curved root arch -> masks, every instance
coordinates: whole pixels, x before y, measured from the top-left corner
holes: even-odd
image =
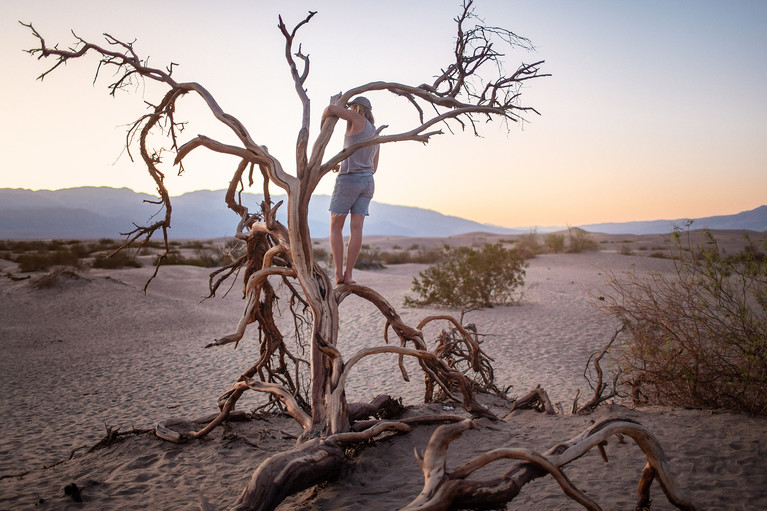
[[[624,435],[632,438],[647,458],[647,463],[642,472],[639,483],[637,509],[644,509],[650,504],[650,487],[653,480],[657,479],[669,502],[678,508],[687,511],[696,510],[695,505],[683,497],[672,477],[665,454],[659,442],[644,426],[629,419],[616,418],[601,421],[573,439],[555,446],[543,455],[524,449],[500,448],[481,454],[451,472],[446,471],[447,445],[475,426],[468,420],[456,424],[439,427],[432,436],[423,457],[417,455],[424,477],[424,487],[420,494],[402,511],[418,511],[447,509],[504,504],[514,499],[525,484],[548,473],[556,479],[565,494],[587,509],[596,510],[602,509],[574,486],[560,469],[597,447],[607,461],[603,447],[611,435]],[[479,481],[466,479],[475,472],[490,463],[504,459],[519,459],[525,462],[516,465],[499,478]]]
[[[475,400],[473,382],[462,372],[453,367],[439,354],[428,350],[421,330],[422,326],[439,319],[448,321],[462,332],[470,350],[467,356],[467,360],[480,360],[479,346],[455,318],[448,316],[439,316],[429,317],[421,321],[416,329],[408,326],[385,298],[374,290],[365,286],[356,284],[339,286],[335,291],[338,305],[350,294],[354,294],[374,304],[386,319],[386,332],[390,327],[400,338],[400,346],[381,346],[363,349],[348,360],[338,378],[342,388],[349,371],[360,359],[371,355],[385,353],[397,353],[399,357],[399,366],[404,379],[409,382],[402,358],[408,355],[416,358],[427,377],[426,383],[427,389],[426,394],[427,398],[432,395],[432,388],[436,384],[454,401],[462,403],[465,409],[476,416],[487,417],[497,421],[497,417]],[[454,388],[460,390],[461,396],[455,395]],[[406,347],[408,342],[414,344],[413,348]],[[388,337],[385,333],[384,338],[388,341]]]

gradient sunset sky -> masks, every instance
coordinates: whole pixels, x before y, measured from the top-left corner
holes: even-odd
[[[738,213],[767,203],[767,0],[548,1],[475,0],[475,13],[488,24],[507,28],[531,40],[537,51],[514,50],[506,55],[508,72],[521,62],[546,61],[541,70],[553,76],[531,81],[524,89],[522,103],[541,112],[507,131],[501,122],[481,126],[482,139],[467,132],[438,136],[427,145],[411,142],[383,146],[375,201],[421,207],[481,222],[510,227],[578,225],[601,222],[687,218]],[[243,122],[257,143],[266,145],[290,170],[301,110],[283,55],[284,41],[276,26],[279,13],[292,28],[312,9],[319,12],[297,35],[312,63],[307,88],[312,102],[312,140],[330,95],[371,81],[384,80],[416,85],[430,81],[450,62],[459,1],[432,0],[340,1],[178,1],[3,0],[0,4],[0,109],[0,188],[56,189],[83,186],[126,187],[153,194],[154,185],[140,162],[132,163],[123,150],[127,126],[146,111],[144,101],[158,103],[161,93],[149,83],[111,98],[106,88],[112,75],[105,69],[94,85],[95,58],[71,62],[40,82],[35,78],[50,65],[23,52],[38,42],[18,21],[32,22],[50,45],[70,46],[74,41],[70,32],[102,44],[104,32],[129,42],[157,68],[176,61],[174,79],[201,82],[227,111]],[[167,168],[169,192],[175,196],[192,190],[225,188],[238,162],[235,158],[198,152],[187,159],[185,176],[178,178]],[[229,134],[214,124],[198,98],[188,97],[180,101],[177,117],[189,121],[185,138],[201,134],[230,141]],[[413,127],[415,119],[403,100],[370,93],[377,122],[390,125],[387,134]],[[325,177],[317,193],[330,194],[334,176]]]

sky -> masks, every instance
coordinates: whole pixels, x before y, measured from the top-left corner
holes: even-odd
[[[732,214],[767,204],[767,2],[761,0],[550,0],[475,0],[475,13],[489,25],[504,27],[531,40],[536,49],[506,51],[506,70],[513,71],[519,64],[545,60],[540,72],[551,74],[525,84],[521,102],[539,111],[508,127],[501,122],[480,125],[480,137],[461,131],[433,137],[430,143],[404,142],[382,146],[375,195],[376,202],[421,207],[484,223],[508,227],[563,226],[595,223],[688,218]],[[132,162],[124,148],[127,126],[146,112],[146,102],[156,104],[163,91],[147,82],[114,97],[108,95],[109,71],[94,81],[97,59],[74,60],[41,81],[36,79],[49,65],[23,52],[38,42],[18,21],[31,22],[50,45],[71,46],[76,35],[103,44],[103,32],[129,42],[157,68],[175,61],[174,79],[204,84],[225,110],[236,118],[291,171],[301,111],[284,56],[284,40],[277,27],[278,14],[292,27],[311,11],[319,12],[296,36],[312,65],[306,85],[311,102],[313,139],[319,128],[320,114],[333,94],[373,81],[384,80],[416,85],[429,81],[451,62],[459,0],[358,0],[354,3],[337,0],[224,0],[216,3],[197,0],[1,0],[0,5],[0,111],[0,188],[55,189],[83,186],[125,187],[154,194],[154,184],[140,161]],[[227,188],[238,159],[198,150],[187,158],[183,177],[168,165],[166,182],[172,196],[195,190]],[[203,134],[229,142],[230,135],[212,120],[201,100],[189,96],[178,103],[177,118],[189,121],[182,138]],[[414,128],[416,119],[403,100],[384,93],[369,93],[377,123],[390,125],[385,134]],[[325,176],[315,193],[331,194],[334,176]],[[341,148],[341,136],[334,138],[329,155]]]

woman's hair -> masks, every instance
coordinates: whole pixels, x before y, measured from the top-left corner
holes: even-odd
[[[369,109],[362,105],[356,103],[350,106],[356,108],[356,111],[368,120],[371,124],[375,124],[374,116],[371,109]]]

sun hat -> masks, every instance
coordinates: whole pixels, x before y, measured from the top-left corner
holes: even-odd
[[[355,104],[362,106],[370,110],[372,110],[372,106],[369,100],[366,98],[362,96],[358,96],[348,103],[349,106]]]

